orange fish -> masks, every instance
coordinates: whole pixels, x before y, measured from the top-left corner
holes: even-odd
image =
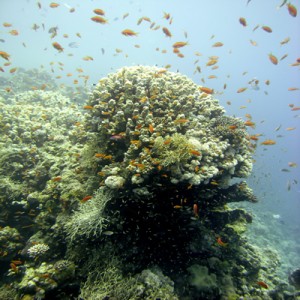
[[[19,32],[16,30],[12,30],[8,32],[12,35],[15,36],[19,35]]]
[[[269,288],[267,284],[265,282],[261,281],[257,281],[256,283],[265,289],[268,289]]]
[[[199,209],[197,204],[196,203],[193,205],[193,209],[194,217],[199,218]]]
[[[189,44],[186,42],[176,42],[171,46],[174,48],[180,48],[185,46]]]
[[[255,123],[249,120],[245,121],[244,124],[246,126],[250,126],[251,128],[255,128]]]
[[[90,105],[87,105],[83,106],[83,109],[90,110],[94,109],[92,108],[94,107]]]
[[[180,119],[178,119],[174,120],[174,124],[184,124],[188,122],[190,120],[182,118]]]
[[[287,4],[288,11],[291,16],[296,17],[297,15],[297,10],[295,6],[290,3]]]
[[[278,61],[277,57],[270,53],[269,55],[268,55],[271,62],[275,65],[279,64],[278,63]]]
[[[254,141],[257,141],[258,139],[259,138],[255,135],[253,135],[249,136],[250,139]]]
[[[260,144],[263,145],[272,145],[276,144],[276,141],[269,139],[268,139],[264,141]]]
[[[164,34],[168,37],[172,37],[172,35],[168,28],[164,27],[163,26],[162,30]]]
[[[98,15],[104,16],[105,14],[104,10],[97,8],[93,10],[94,13]]]
[[[287,131],[291,131],[296,129],[296,127],[290,127],[286,128]]]
[[[247,25],[247,23],[245,18],[241,17],[239,19],[240,24],[244,26],[245,28]]]
[[[4,22],[3,25],[5,27],[11,27],[13,25],[10,23]]]
[[[149,128],[148,128],[150,133],[153,133],[154,131],[154,127],[150,124],[149,123]]]
[[[261,28],[265,31],[269,33],[273,32],[272,31],[272,29],[268,26],[262,26]]]
[[[213,94],[214,90],[207,87],[199,87],[199,89],[203,92],[207,94]]]
[[[300,106],[296,107],[292,107],[291,111],[296,111],[300,110]]]
[[[11,68],[9,72],[12,73],[16,72],[17,68],[12,68],[12,70]]]
[[[290,38],[288,37],[286,38],[279,43],[282,45],[287,44],[290,40]]]
[[[18,273],[19,270],[17,266],[13,263],[11,263],[10,266],[14,273]]]
[[[250,39],[250,43],[254,46],[257,46],[258,45],[256,41]]]
[[[247,90],[247,87],[242,87],[244,88],[239,88],[237,91],[237,93],[241,93]]]
[[[52,45],[54,48],[60,52],[64,51],[63,50],[62,46],[58,43],[57,42],[53,42]]]
[[[0,56],[6,60],[9,60],[10,56],[7,52],[1,51],[0,52]]]
[[[86,57],[81,58],[86,61],[90,61],[93,60],[93,57],[89,56],[84,56]]]
[[[62,180],[62,177],[60,176],[58,176],[51,179],[53,182],[58,182]]]
[[[212,47],[222,47],[224,44],[221,42],[217,42],[213,44]]]
[[[139,33],[132,31],[134,30],[128,29],[126,29],[121,32],[124,36],[137,36],[138,34]]]
[[[289,90],[287,91],[295,91],[300,89],[295,87],[291,87],[287,89]]]
[[[218,237],[217,240],[218,245],[223,246],[221,247],[225,247],[229,244],[222,241],[221,237]]]
[[[201,154],[199,151],[195,150],[190,150],[190,153],[196,156],[200,156]]]
[[[79,202],[84,203],[86,202],[92,198],[93,197],[89,195],[87,196],[86,196]]]
[[[164,15],[163,18],[166,18],[164,19],[169,20],[170,18],[170,14],[169,13],[165,13],[164,11]]]
[[[97,23],[104,24],[108,23],[107,19],[104,18],[100,16],[95,16],[91,18],[91,20]]]
[[[215,65],[218,61],[217,59],[210,59],[206,64],[206,66],[211,66]]]
[[[51,2],[49,6],[52,8],[57,8],[60,4],[53,2]]]

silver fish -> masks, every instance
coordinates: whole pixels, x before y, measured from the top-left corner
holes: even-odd
[[[78,48],[79,46],[80,45],[76,42],[72,42],[68,44],[69,47],[74,48]]]

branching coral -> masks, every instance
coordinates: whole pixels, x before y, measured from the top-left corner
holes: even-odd
[[[82,203],[78,211],[73,214],[70,219],[65,225],[65,229],[67,233],[69,239],[72,241],[81,237],[93,237],[100,236],[106,227],[107,221],[104,212],[107,204],[111,198],[111,193],[105,193],[104,189],[100,189],[92,196],[94,197],[85,203]]]

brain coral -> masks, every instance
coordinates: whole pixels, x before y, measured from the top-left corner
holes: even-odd
[[[225,111],[214,97],[201,91],[197,85],[185,76],[155,67],[141,66],[123,68],[100,80],[90,97],[86,108],[90,110],[86,120],[87,131],[94,133],[94,159],[97,166],[97,172],[102,178],[103,186],[107,182],[112,182],[108,177],[119,178],[117,188],[120,188],[120,183],[144,188],[135,191],[146,194],[145,187],[146,182],[159,182],[167,178],[171,184],[204,185],[216,180],[218,185],[224,187],[228,186],[231,177],[246,177],[250,174],[252,166],[248,135],[243,121],[234,117],[224,116]]]

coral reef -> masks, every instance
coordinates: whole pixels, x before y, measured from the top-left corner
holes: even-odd
[[[28,298],[65,299],[80,297],[86,299],[269,299],[283,294],[289,287],[276,277],[275,271],[279,263],[276,252],[269,250],[263,251],[250,245],[243,234],[253,217],[245,210],[229,205],[233,202],[247,201],[253,203],[258,200],[243,179],[251,173],[253,148],[243,121],[237,118],[226,116],[224,110],[213,96],[202,92],[198,86],[183,75],[154,67],[137,66],[124,68],[100,80],[84,106],[84,111],[59,92],[38,90],[15,93],[0,99],[1,116],[0,121],[0,205],[1,275],[10,285],[14,293]],[[291,296],[295,290],[289,289]]]

